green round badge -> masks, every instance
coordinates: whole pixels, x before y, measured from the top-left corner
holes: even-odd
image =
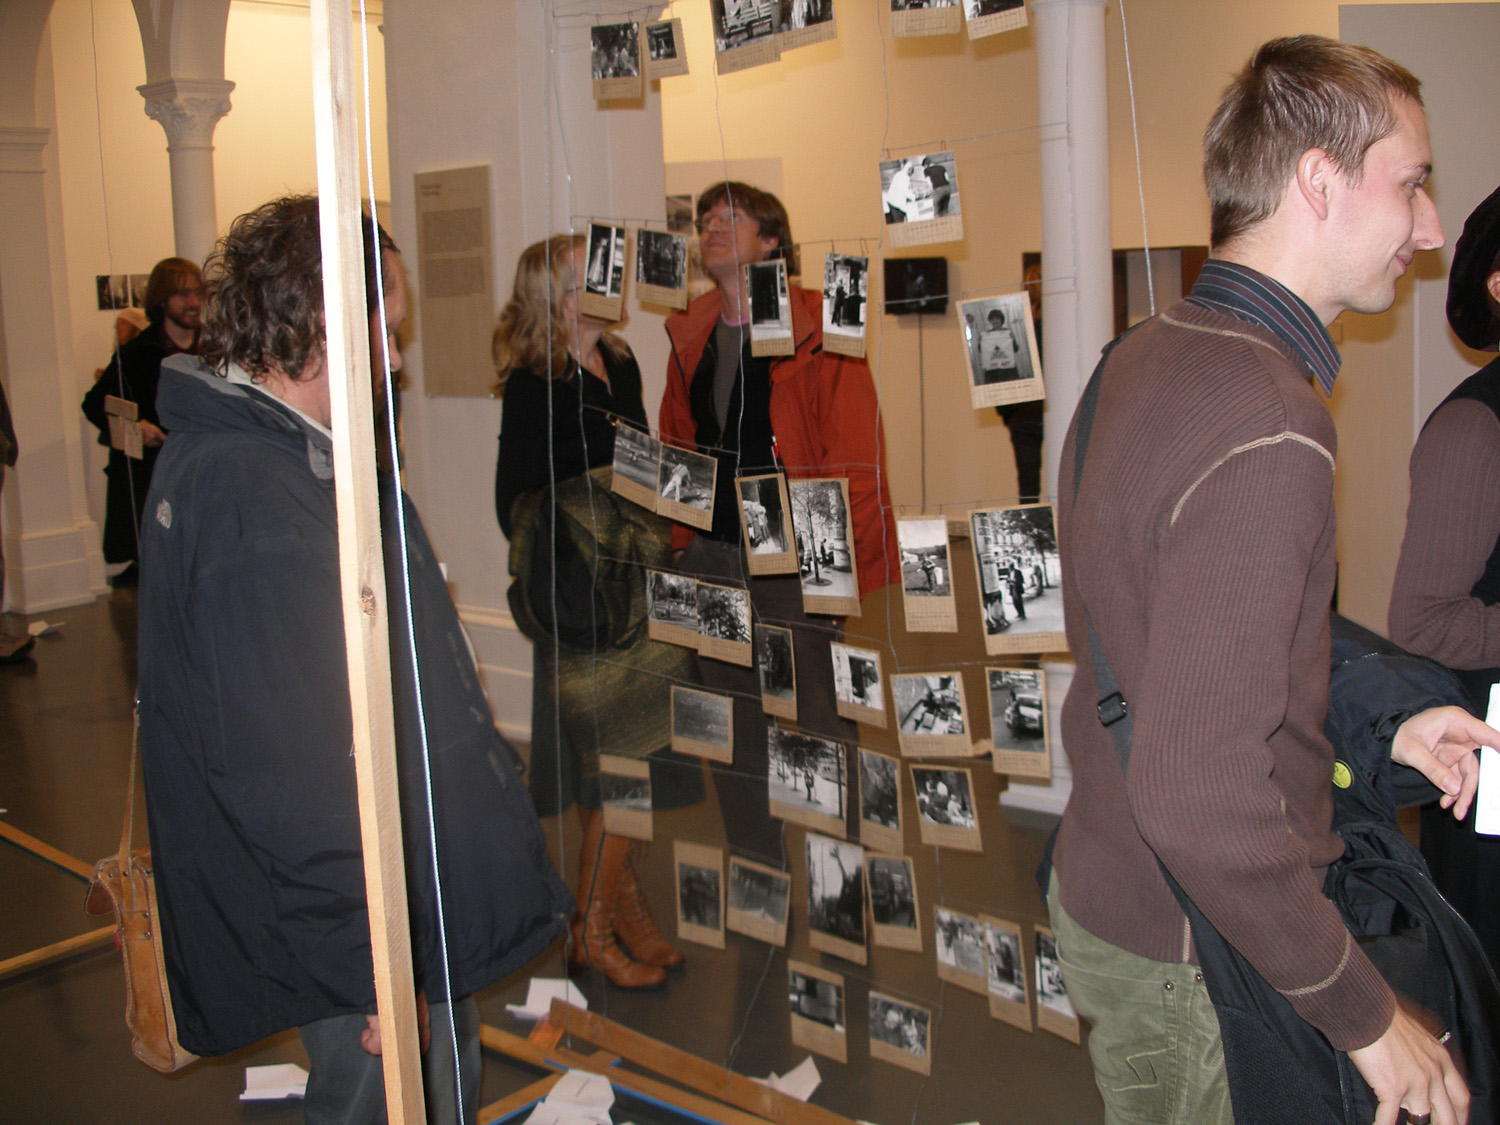
[[[1348,766],[1341,760],[1336,760],[1334,765],[1332,779],[1334,785],[1341,789],[1348,789],[1352,783],[1352,775]]]

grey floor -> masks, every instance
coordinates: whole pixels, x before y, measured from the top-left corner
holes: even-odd
[[[992,914],[1022,922],[1030,952],[1032,924],[1045,921],[1042,901],[1031,879],[1050,821],[1001,809],[995,798],[999,783],[982,759],[973,763],[985,850],[982,856],[920,846],[907,825],[924,921],[922,954],[872,948],[867,967],[808,951],[804,909],[795,908],[788,952],[730,932],[723,950],[688,944],[689,966],[660,993],[628,994],[583,981],[592,1008],[641,1032],[751,1076],[788,1070],[807,1054],[790,1043],[786,974],[788,955],[843,973],[847,987],[848,1063],[817,1058],[824,1082],[813,1101],[836,1112],[882,1125],[959,1125],[964,1122],[1093,1125],[1103,1116],[1084,1050],[1043,1031],[1025,1033],[989,1018],[987,999],[936,979],[933,955],[932,905]],[[0,980],[0,1123],[300,1122],[297,1103],[240,1104],[245,1066],[306,1060],[293,1032],[227,1057],[201,1061],[172,1077],[160,1076],[132,1058],[122,1018],[124,985],[113,945]],[[44,615],[61,627],[38,642],[33,661],[0,670],[0,820],[90,864],[118,843],[130,749],[130,705],[134,675],[134,594],[127,589],[91,604]],[[0,961],[64,940],[100,923],[82,916],[83,880],[6,843],[0,846]],[[933,1072],[927,1079],[871,1058],[863,1014],[871,985],[933,1010]],[[693,808],[656,815],[657,840],[641,863],[653,901],[669,933],[673,918],[672,838],[718,844],[723,834],[713,797]],[[526,973],[500,983],[480,996],[485,1022],[525,1034],[503,1007],[523,996],[528,975],[560,976],[562,955],[556,947]],[[487,1105],[532,1082],[539,1074],[500,1056],[486,1054],[483,1100]],[[565,868],[574,867],[576,822],[547,822],[550,839]],[[789,852],[800,852],[801,830],[788,829]],[[793,904],[805,893],[794,862]],[[908,791],[906,818],[915,817]],[[644,1125],[650,1113],[631,1112]]]

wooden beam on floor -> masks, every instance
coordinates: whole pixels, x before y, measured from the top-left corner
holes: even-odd
[[[546,1076],[507,1097],[480,1109],[477,1119],[480,1125],[486,1125],[545,1098],[556,1084],[564,1077],[564,1072],[559,1071]]]
[[[558,999],[553,1000],[548,1021],[593,1045],[612,1051],[629,1061],[655,1073],[664,1074],[707,1095],[779,1125],[855,1125],[850,1119],[784,1094],[763,1084]]]
[[[0,822],[0,837],[21,848],[85,880],[92,880],[94,866],[60,851],[4,822]]]
[[[0,962],[0,980],[107,943],[114,936],[115,926],[106,926],[5,960]]]
[[[648,1077],[610,1065],[605,1059],[610,1057],[607,1052],[585,1055],[562,1047],[546,1049],[523,1038],[488,1025],[481,1025],[481,1045],[526,1063],[551,1069],[578,1069],[604,1075],[615,1087],[672,1105],[684,1111],[724,1125],[770,1125],[768,1120]]]

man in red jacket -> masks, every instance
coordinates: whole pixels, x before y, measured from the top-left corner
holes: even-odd
[[[791,286],[793,356],[753,357],[749,337],[749,293],[743,279],[746,265],[782,258],[790,276],[797,270],[787,211],[776,196],[739,182],[725,182],[706,189],[695,205],[702,263],[718,287],[667,321],[671,352],[659,427],[663,440],[714,456],[718,461],[712,528],[696,533],[681,524],[673,530],[682,572],[749,587],[756,621],[791,628],[794,639],[799,730],[855,742],[858,728],[836,714],[829,643],[837,636],[837,621],[809,618],[803,613],[801,586],[796,574],[750,578],[742,542],[735,477],[781,471],[792,477],[847,477],[860,594],[867,595],[899,573],[878,402],[867,363],[823,351],[821,293]],[[709,659],[701,660],[703,680],[711,688],[734,693],[734,768],[714,773],[730,847],[775,861],[782,859],[779,827],[770,820],[766,779],[766,721],[755,671]]]

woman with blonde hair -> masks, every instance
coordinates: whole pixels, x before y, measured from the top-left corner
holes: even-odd
[[[632,840],[603,831],[599,752],[639,759],[650,757],[653,808],[691,804],[705,795],[699,763],[670,754],[670,684],[696,680],[690,651],[647,638],[644,569],[671,567],[667,522],[610,492],[616,423],[649,432],[637,362],[609,322],[579,312],[579,294],[587,263],[585,237],[561,234],[528,247],[519,258],[512,296],[501,311],[492,342],[500,394],[504,399],[495,490],[498,521],[510,544],[510,603],[518,624],[534,642],[530,789],[540,816],[558,816],[576,804],[583,828],[570,966],[600,969],[616,988],[657,988],[685,958],[659,932],[632,867]]]

